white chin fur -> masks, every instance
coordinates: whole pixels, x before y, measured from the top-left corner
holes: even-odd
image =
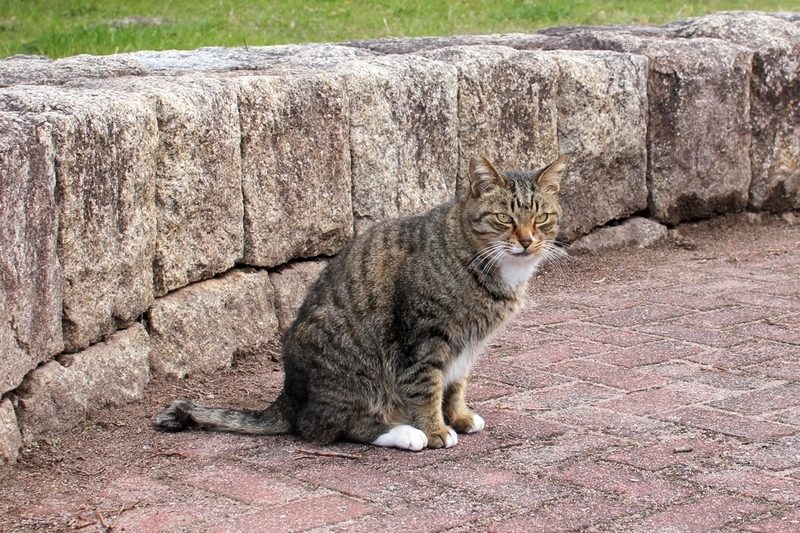
[[[506,284],[512,287],[516,287],[525,282],[535,273],[541,261],[539,257],[533,255],[521,254],[511,254],[505,256],[501,262],[500,267],[500,273]]]

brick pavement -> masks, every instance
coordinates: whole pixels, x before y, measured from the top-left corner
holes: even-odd
[[[318,449],[288,437],[252,438],[232,435],[195,433],[164,436],[174,454],[161,454],[147,468],[131,469],[100,490],[44,499],[23,511],[30,520],[78,527],[75,517],[97,518],[86,511],[101,505],[115,518],[114,531],[313,532],[531,531],[708,532],[800,532],[800,227],[773,222],[762,226],[703,224],[681,230],[698,244],[694,251],[667,245],[655,250],[628,250],[578,258],[574,265],[548,271],[537,278],[530,305],[492,344],[475,369],[469,400],[488,422],[486,432],[461,437],[456,448],[412,453],[341,443],[324,449],[360,455],[359,460],[299,454],[297,446]],[[92,524],[81,531],[101,531],[101,524]]]

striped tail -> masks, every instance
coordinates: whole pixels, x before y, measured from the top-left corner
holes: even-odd
[[[207,408],[182,400],[176,400],[158,416],[154,424],[156,429],[164,431],[181,431],[194,428],[213,431],[223,431],[256,435],[270,435],[285,434],[291,432],[292,409],[288,397],[282,392],[275,402],[263,410],[240,410],[220,408]]]

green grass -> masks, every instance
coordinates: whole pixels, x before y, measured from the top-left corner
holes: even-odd
[[[467,0],[443,2],[428,0],[389,0],[364,2],[356,0],[116,0],[110,1],[74,0],[0,0],[0,58],[18,54],[37,54],[55,58],[85,53],[106,54],[139,50],[192,49],[204,46],[248,46],[327,41],[332,42],[390,36],[411,36],[528,31],[555,25],[590,25],[620,23],[656,24],[722,10],[800,11],[800,0],[722,1],[709,0],[673,1],[669,0],[635,1],[579,0],[570,2],[554,0]],[[114,22],[137,16],[139,21],[124,26]]]

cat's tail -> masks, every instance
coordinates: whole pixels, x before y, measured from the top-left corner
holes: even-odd
[[[288,397],[283,391],[272,405],[263,410],[240,410],[220,408],[207,408],[182,400],[176,400],[158,416],[154,423],[156,429],[164,431],[181,431],[194,428],[215,431],[223,431],[256,435],[272,435],[283,434],[291,432],[292,406]]]

